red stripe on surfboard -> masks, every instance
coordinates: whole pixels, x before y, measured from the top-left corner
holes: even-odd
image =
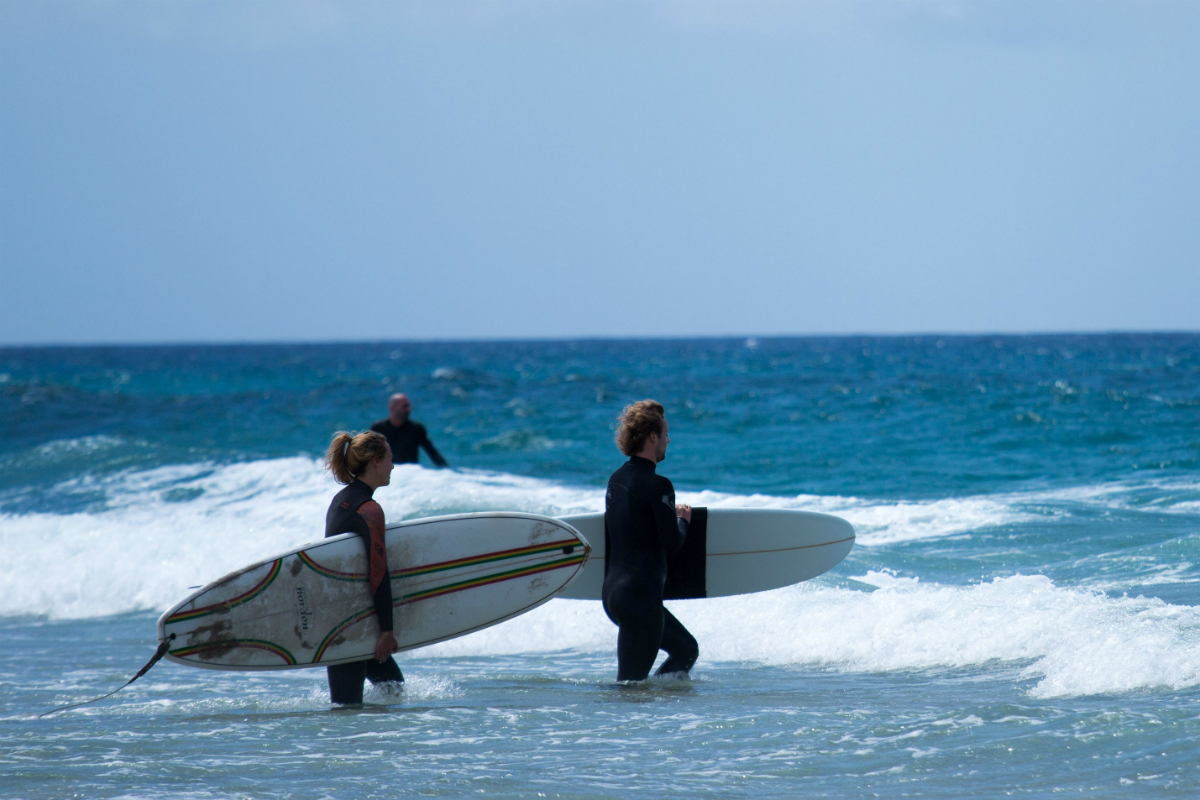
[[[508,557],[513,557],[536,551],[546,551],[566,547],[582,547],[583,543],[576,539],[571,539],[510,549],[391,571],[388,576],[395,579],[425,572],[441,570]],[[298,554],[307,565],[319,573],[335,578],[355,580],[366,580],[366,573],[337,571],[322,565],[305,552]]]
[[[526,552],[555,549],[570,546],[583,547],[582,543],[577,539],[571,539],[499,551],[442,562],[439,562],[400,570],[400,576],[429,570],[449,568],[455,565],[473,563],[486,560],[502,558],[507,555],[519,555]]]
[[[178,612],[165,620],[164,625],[187,620],[217,612],[218,610],[231,608],[248,600],[266,588],[280,572],[282,559],[276,559],[268,573],[261,581],[248,591],[234,598],[192,610]]]
[[[536,574],[581,564],[583,560],[582,556],[576,559],[518,571],[514,574],[506,574],[488,579],[466,582],[462,584],[410,595],[394,605],[404,605],[479,587],[530,576]]]

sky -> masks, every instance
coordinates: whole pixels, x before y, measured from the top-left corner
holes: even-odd
[[[1175,330],[1200,330],[1200,6],[1193,0],[843,0],[839,2],[547,0],[401,2],[0,0],[0,346],[56,344]]]

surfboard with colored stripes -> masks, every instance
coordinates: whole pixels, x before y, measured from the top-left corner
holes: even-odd
[[[171,639],[167,659],[194,667],[231,670],[270,670],[326,666],[372,658],[379,629],[368,583],[366,550],[362,537],[347,534],[311,543],[237,571],[203,587],[166,611],[158,621],[159,642]],[[529,611],[557,595],[581,573],[591,552],[587,540],[568,524],[549,517],[521,513],[487,512],[412,520],[389,525],[386,533],[396,639],[405,651],[477,631]]]
[[[669,560],[665,599],[689,599],[744,594],[778,588],[811,579],[835,567],[850,552],[855,540],[854,528],[846,520],[828,514],[784,509],[738,508],[693,508],[693,517],[683,549]],[[581,575],[561,594],[563,598],[600,600],[605,570],[605,533],[603,513],[561,517],[597,547]]]

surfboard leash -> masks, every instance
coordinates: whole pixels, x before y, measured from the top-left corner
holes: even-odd
[[[158,647],[154,655],[136,674],[125,683],[116,689],[110,692],[87,701],[71,704],[56,708],[39,715],[38,718],[42,718],[51,714],[70,709],[79,707],[93,703],[111,696],[128,686],[148,672],[155,664],[165,656],[171,641],[176,638],[176,633],[171,633]]]

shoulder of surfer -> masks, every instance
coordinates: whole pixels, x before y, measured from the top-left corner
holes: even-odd
[[[660,474],[656,474],[654,478],[655,482],[656,494],[659,493],[669,495],[673,504],[675,493],[672,482],[667,478]]]
[[[620,465],[610,476],[608,484],[611,487],[615,485],[622,486],[628,486],[632,478],[631,474],[632,468],[629,462],[625,462]]]

